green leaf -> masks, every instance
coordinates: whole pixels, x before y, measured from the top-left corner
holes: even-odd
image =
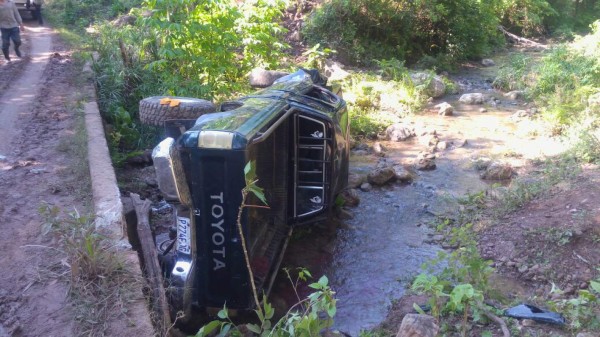
[[[201,328],[199,330],[195,336],[196,337],[204,337],[210,334],[218,327],[221,325],[221,321],[214,320],[205,325]]]
[[[227,319],[228,317],[228,312],[225,306],[224,305],[223,309],[220,310],[217,315],[220,319]]]
[[[327,276],[323,275],[319,280],[318,283],[323,287],[327,287],[328,285],[328,280]]]
[[[491,332],[489,331],[484,331],[483,333],[482,331],[481,337],[491,337],[493,336]]]
[[[264,301],[263,308],[264,306],[265,319],[268,320],[272,318],[274,314],[274,310],[271,304],[266,301]]]
[[[596,292],[600,294],[600,282],[592,281],[590,283],[590,287]]]
[[[327,313],[329,317],[334,318],[334,317],[336,314],[337,310],[335,300],[331,303],[329,303],[329,305],[327,309]]]
[[[264,195],[263,189],[259,187],[254,184],[252,184],[248,186],[248,190],[254,194],[258,199],[266,205],[268,204]]]
[[[259,326],[255,324],[246,324],[246,327],[252,332],[257,333],[255,334],[260,334],[261,332],[261,330]]]
[[[418,304],[414,303],[413,304],[412,306],[415,311],[416,311],[420,314],[424,315],[426,314],[425,312]]]

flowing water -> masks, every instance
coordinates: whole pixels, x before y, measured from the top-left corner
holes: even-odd
[[[402,296],[410,282],[420,271],[420,264],[436,256],[441,247],[431,241],[432,231],[428,225],[435,221],[435,214],[443,214],[456,207],[451,198],[483,190],[490,185],[479,178],[479,172],[474,168],[473,161],[483,156],[509,163],[518,171],[524,168],[527,160],[558,151],[560,144],[536,134],[535,124],[529,119],[510,118],[518,109],[526,109],[523,101],[510,101],[491,87],[491,78],[498,67],[466,69],[453,78],[461,85],[463,93],[479,92],[496,97],[501,101],[496,105],[484,105],[488,111],[480,112],[481,105],[464,105],[458,102],[458,95],[444,97],[407,121],[435,130],[440,139],[451,144],[448,149],[436,152],[436,169],[431,171],[415,171],[416,179],[409,185],[394,184],[359,193],[361,200],[360,205],[352,210],[355,217],[336,229],[326,226],[308,231],[308,236],[292,242],[284,263],[316,269],[329,277],[331,286],[336,292],[338,310],[335,319],[335,327],[356,337],[362,329],[369,329],[383,321],[392,302]],[[404,142],[381,142],[386,149],[385,161],[411,166],[418,153],[427,148],[416,140]],[[351,172],[366,174],[375,167],[380,157],[373,155],[351,157]],[[438,116],[433,105],[444,101],[454,106],[455,115],[446,117]],[[467,145],[459,146],[466,139]]]

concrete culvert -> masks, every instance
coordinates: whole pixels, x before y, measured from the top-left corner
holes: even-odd
[[[145,98],[140,101],[139,110],[140,121],[145,125],[163,126],[165,120],[174,119],[195,119],[204,114],[211,113],[216,111],[216,107],[211,101],[196,98],[157,96]]]

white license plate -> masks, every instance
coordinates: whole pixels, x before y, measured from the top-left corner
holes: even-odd
[[[182,253],[187,254],[191,254],[190,225],[190,219],[188,218],[177,216],[177,250]]]

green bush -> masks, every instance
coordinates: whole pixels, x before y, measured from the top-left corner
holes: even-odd
[[[111,127],[108,137],[113,150],[113,158],[120,162],[127,157],[129,152],[149,147],[155,142],[156,130],[139,125],[138,114],[138,102],[144,97],[156,95],[183,96],[217,100],[248,89],[244,76],[255,66],[276,68],[282,57],[285,44],[281,41],[284,30],[278,23],[283,9],[283,1],[247,1],[239,5],[234,1],[205,1],[201,4],[194,0],[171,1],[149,0],[144,2],[142,7],[131,11],[136,20],[135,24],[117,27],[107,22],[96,26],[92,46],[99,56],[94,64],[100,109],[104,118]],[[113,5],[120,10],[121,6],[114,1]]]
[[[498,42],[497,21],[493,7],[486,3],[474,0],[450,1],[411,1],[359,0],[355,1],[341,0],[332,0],[325,3],[310,16],[306,22],[303,32],[309,44],[321,44],[337,50],[343,61],[354,63],[371,64],[373,60],[395,58],[412,62],[419,60],[424,55],[446,55],[455,60],[480,56],[489,51],[491,46]]]

